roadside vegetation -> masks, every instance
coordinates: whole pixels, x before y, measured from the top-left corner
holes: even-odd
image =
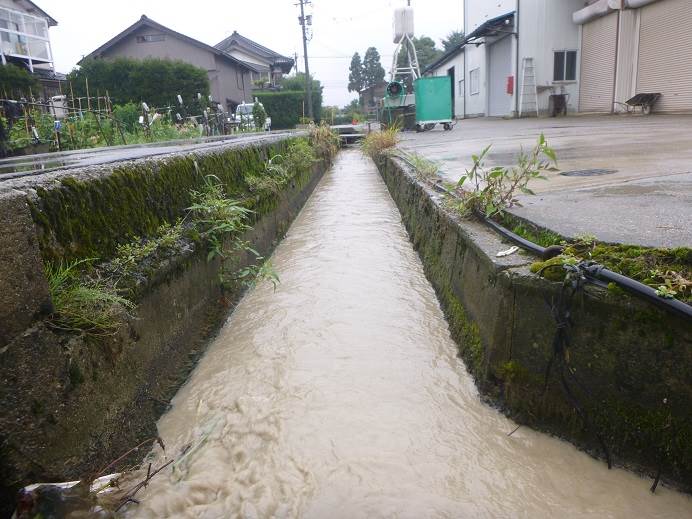
[[[164,223],[152,235],[145,237],[136,236],[118,246],[114,256],[106,260],[94,259],[74,261],[66,264],[48,263],[45,269],[54,306],[50,322],[55,328],[97,336],[113,334],[129,318],[143,289],[166,263],[199,250],[204,251],[207,260],[220,262],[219,284],[224,291],[234,292],[252,286],[261,281],[268,281],[276,288],[280,279],[270,263],[242,237],[251,229],[254,212],[251,208],[258,195],[278,196],[291,180],[311,168],[317,160],[331,161],[338,150],[339,139],[328,127],[312,125],[307,139],[296,139],[288,147],[283,155],[276,155],[266,160],[261,174],[245,172],[246,195],[237,198],[230,195],[219,178],[214,175],[202,176],[199,187],[190,191],[191,204],[174,224]]]
[[[51,326],[65,331],[84,332],[93,335],[107,335],[115,333],[134,305],[129,299],[118,294],[114,286],[99,277],[91,265],[91,260],[84,260],[65,264],[48,264],[45,269],[53,306]],[[88,267],[85,272],[84,267]]]
[[[200,138],[203,134],[199,125],[189,120],[184,122],[174,122],[170,113],[157,118],[147,126],[138,122],[142,109],[133,103],[123,105],[114,105],[111,115],[100,115],[85,111],[81,115],[67,118],[62,124],[60,149],[64,151],[85,149],[124,144],[142,144],[172,140]],[[3,120],[4,127],[9,128],[6,150],[11,153],[34,144],[46,144],[49,151],[58,151],[58,147],[54,124],[54,117],[37,109],[28,111],[26,116],[14,121],[10,126],[8,119]]]
[[[393,126],[383,130],[370,132],[363,140],[361,146],[362,151],[374,160],[377,161],[384,157],[388,153],[393,152],[399,141],[399,127]]]

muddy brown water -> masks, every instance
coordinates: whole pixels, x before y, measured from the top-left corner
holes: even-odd
[[[282,282],[275,292],[266,282],[246,294],[157,426],[171,454],[190,444],[194,447],[176,468],[157,477],[140,496],[141,504],[128,510],[131,517],[248,518],[366,518],[557,517],[692,517],[692,498],[663,487],[651,496],[648,480],[619,469],[612,470],[567,443],[523,427],[509,437],[516,424],[482,403],[472,380],[459,359],[438,302],[400,220],[400,216],[374,166],[357,151],[343,151],[332,170],[327,173],[271,258]]]

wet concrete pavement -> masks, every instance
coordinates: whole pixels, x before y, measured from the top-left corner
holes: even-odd
[[[138,144],[106,147],[14,157],[0,160],[0,182],[29,175],[34,175],[65,168],[99,165],[123,161],[156,156],[173,153],[199,151],[222,146],[230,142],[237,142],[248,141],[259,142],[266,138],[272,138],[278,133],[290,133],[285,131],[276,132],[241,134],[185,140],[168,141],[142,145]]]
[[[487,165],[512,165],[521,147],[527,149],[534,145],[541,131],[557,153],[561,172],[550,174],[547,182],[537,181],[531,186],[538,196],[521,196],[524,207],[513,209],[514,213],[567,236],[591,234],[604,241],[667,247],[692,246],[692,116],[656,116],[598,116],[539,119],[506,120],[498,119],[472,119],[460,121],[452,132],[444,132],[441,128],[420,134],[406,132],[402,139],[402,147],[438,162],[446,179],[455,182],[471,164],[471,155],[492,144]]]

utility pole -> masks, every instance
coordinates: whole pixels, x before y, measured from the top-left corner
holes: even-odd
[[[314,120],[312,97],[312,82],[310,76],[308,60],[307,47],[306,24],[306,18],[304,14],[304,5],[310,4],[310,0],[299,0],[300,10],[300,15],[299,22],[302,29],[302,33],[304,56],[306,83],[306,89],[308,109],[308,114],[309,118]]]

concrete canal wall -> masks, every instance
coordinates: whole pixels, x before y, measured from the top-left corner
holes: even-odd
[[[0,183],[0,211],[4,228],[0,236],[0,409],[0,502],[8,504],[18,486],[34,481],[65,481],[96,471],[145,439],[157,436],[155,422],[200,355],[207,340],[241,294],[239,287],[230,293],[220,290],[220,260],[207,261],[207,248],[188,240],[173,254],[149,268],[134,289],[136,309],[115,334],[98,337],[54,328],[48,318],[53,308],[43,264],[62,264],[88,258],[111,259],[120,243],[152,234],[162,223],[175,223],[191,204],[190,190],[200,188],[206,175],[215,175],[233,199],[242,199],[252,210],[252,229],[243,236],[261,255],[267,256],[286,231],[330,163],[328,158],[321,158],[313,167],[297,172],[279,192],[248,190],[247,175],[265,173],[266,160],[285,151],[302,136],[267,137],[255,143],[229,144],[195,152],[61,171]],[[247,258],[239,257],[237,268],[248,264]]]
[[[557,356],[549,369],[557,326],[550,309],[558,300],[562,284],[550,282],[531,273],[528,267],[537,259],[521,253],[498,259],[496,254],[510,246],[482,224],[463,219],[444,206],[442,196],[417,180],[407,165],[395,158],[387,158],[378,165],[442,305],[460,353],[483,395],[519,422],[563,437],[598,456],[604,456],[599,434],[616,464],[628,466],[654,475],[660,467],[664,477],[688,490],[692,489],[692,328],[686,321],[623,294],[589,285],[573,302],[567,356]]]

